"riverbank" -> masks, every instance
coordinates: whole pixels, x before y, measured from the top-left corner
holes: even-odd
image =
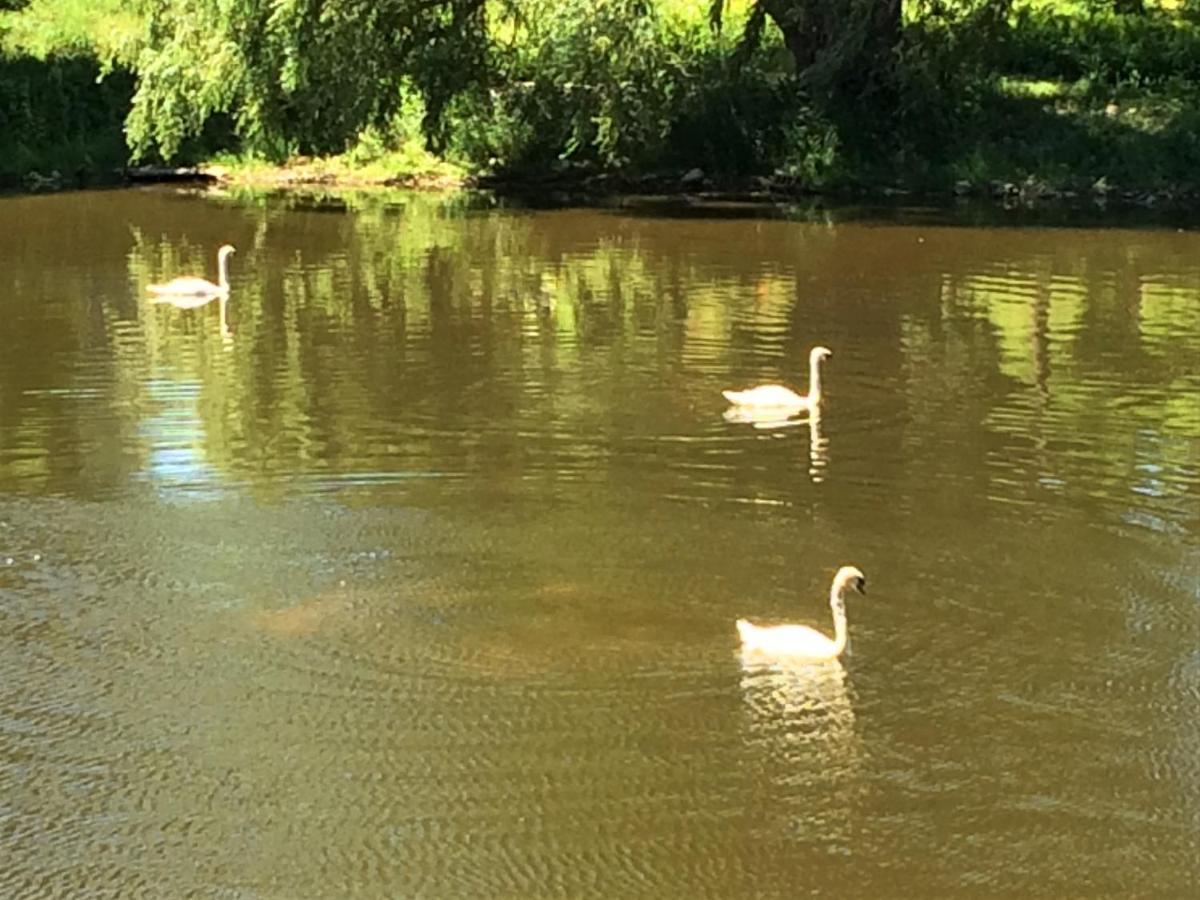
[[[534,174],[474,173],[434,158],[424,166],[374,164],[356,167],[343,157],[319,158],[300,157],[275,166],[262,161],[226,161],[183,169],[148,167],[126,170],[124,178],[133,183],[189,181],[217,186],[268,189],[343,189],[402,188],[420,190],[481,190],[504,196],[561,204],[594,202],[614,197],[656,195],[719,201],[767,203],[803,199],[894,202],[908,197],[917,201],[944,202],[956,200],[986,201],[999,205],[1072,205],[1138,207],[1200,206],[1200,187],[1195,184],[1159,184],[1153,187],[1120,185],[1105,177],[1069,176],[1056,182],[1032,176],[1017,180],[993,178],[975,181],[961,178],[952,184],[908,185],[902,183],[868,182],[816,186],[783,173],[748,176],[711,174],[698,167],[683,171],[631,174],[592,171],[580,166]]]
[[[345,187],[401,187],[421,189],[453,189],[466,185],[471,177],[466,169],[436,156],[415,141],[410,141],[397,150],[368,153],[360,145],[343,154],[324,157],[296,156],[278,165],[261,159],[224,155],[196,167],[198,175],[223,184],[256,187],[330,186]]]
[[[333,190],[404,189],[426,191],[479,190],[532,203],[560,205],[591,204],[621,197],[659,196],[709,202],[782,203],[800,200],[860,203],[869,202],[893,203],[905,201],[940,204],[966,200],[998,206],[1049,206],[1103,208],[1200,209],[1200,187],[1177,184],[1153,187],[1125,187],[1102,177],[1092,182],[1082,177],[1055,184],[1032,176],[1018,181],[996,179],[979,182],[960,180],[951,186],[913,187],[897,184],[863,184],[815,187],[783,174],[738,177],[710,175],[697,167],[687,171],[630,175],[609,173],[555,172],[531,175],[472,174],[455,167],[416,170],[358,169],[325,159],[300,159],[277,165],[230,166],[213,164],[185,167],[148,166],[66,176],[55,170],[43,174],[34,170],[2,187],[6,193],[37,193],[156,184],[185,184],[216,189],[307,190],[322,188]]]
[[[225,153],[188,167],[121,167],[92,158],[65,173],[33,162],[25,172],[5,175],[1,188],[34,192],[133,183],[185,181],[252,188],[405,188],[425,190],[478,189],[556,203],[585,203],[623,195],[663,195],[754,202],[774,202],[805,198],[893,201],[896,197],[939,202],[963,197],[1004,205],[1076,205],[1159,207],[1200,207],[1200,168],[1191,125],[1200,122],[1200,98],[1192,90],[1140,91],[1114,95],[1089,95],[1071,87],[1043,82],[1006,83],[969,131],[958,135],[958,147],[938,162],[915,154],[903,161],[846,156],[835,170],[816,175],[802,167],[782,166],[769,173],[733,175],[693,165],[650,171],[611,171],[592,164],[554,163],[536,171],[475,171],[429,152],[417,138],[390,149],[367,137],[344,153],[327,156],[297,156],[278,164],[253,156]],[[47,154],[47,165],[58,158]]]
[[[1200,125],[1200,90],[1182,81],[1105,90],[1085,82],[1002,78],[980,95],[974,112],[917,144],[912,134],[894,136],[893,146],[870,145],[852,127],[829,133],[831,143],[806,143],[801,133],[779,154],[737,174],[709,159],[701,145],[680,141],[658,161],[618,168],[554,158],[537,165],[510,165],[491,157],[484,163],[456,162],[428,151],[413,122],[399,134],[365,130],[345,153],[323,156],[297,156],[278,164],[250,154],[189,147],[185,167],[123,165],[130,153],[121,135],[122,103],[132,86],[93,86],[94,66],[63,67],[77,91],[109,91],[73,108],[85,110],[96,104],[105,111],[57,130],[48,126],[52,105],[0,138],[0,190],[36,192],[158,181],[189,181],[270,189],[291,187],[454,189],[467,187],[558,203],[587,202],[616,196],[653,194],[767,202],[805,198],[865,200],[972,198],[1003,205],[1090,204],[1151,207],[1200,205],[1200,147],[1193,138]],[[24,73],[31,85],[59,71]],[[229,146],[229,135],[213,139],[209,147]]]

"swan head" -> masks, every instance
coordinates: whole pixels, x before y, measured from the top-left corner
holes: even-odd
[[[229,244],[225,244],[220,247],[218,251],[218,260],[223,261],[236,252],[235,247]]]
[[[823,346],[815,346],[810,352],[810,362],[815,364],[823,361],[832,356],[832,351]]]
[[[849,587],[864,595],[866,594],[866,579],[862,571],[853,566],[843,566],[837,572],[834,579],[834,586],[837,593],[841,594]]]

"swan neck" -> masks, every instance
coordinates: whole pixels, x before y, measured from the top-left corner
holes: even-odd
[[[840,590],[836,586],[831,588],[830,603],[834,620],[834,647],[835,655],[840,656],[846,646],[848,639],[848,626],[844,599]]]
[[[227,268],[228,254],[219,254],[218,259],[218,285],[223,291],[227,291],[229,286],[227,275]]]
[[[809,400],[815,402],[819,400],[821,396],[820,369],[820,359],[815,355],[810,358]]]

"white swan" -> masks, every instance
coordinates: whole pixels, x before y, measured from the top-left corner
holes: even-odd
[[[752,409],[777,411],[781,415],[792,415],[805,410],[814,410],[819,407],[821,400],[820,363],[833,354],[830,350],[822,346],[817,346],[810,351],[809,358],[810,377],[808,394],[802,396],[789,388],[778,384],[761,385],[744,391],[724,390],[721,394],[736,407]]]
[[[833,612],[835,635],[832,639],[810,627],[797,625],[757,626],[744,619],[737,620],[736,625],[742,644],[743,652],[751,652],[773,657],[800,658],[814,660],[833,660],[840,656],[847,643],[847,622],[844,598],[845,591],[851,586],[865,595],[866,579],[862,572],[854,566],[842,566],[835,575],[830,592],[830,604]]]
[[[236,251],[232,245],[227,244],[220,247],[217,254],[218,266],[218,283],[215,284],[203,278],[188,276],[176,278],[164,284],[153,284],[148,286],[148,292],[161,297],[182,297],[209,298],[226,295],[229,291],[227,272],[227,258]]]

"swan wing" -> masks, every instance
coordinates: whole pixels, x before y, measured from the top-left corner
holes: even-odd
[[[798,625],[757,626],[745,620],[739,620],[735,623],[745,650],[773,656],[818,659],[830,659],[837,657],[837,648],[833,640],[809,627]]]
[[[159,296],[169,295],[180,296],[216,295],[225,292],[221,287],[205,279],[197,277],[180,277],[164,284],[153,284],[148,286],[149,293]]]
[[[784,408],[799,408],[807,405],[807,399],[799,395],[785,386],[776,384],[768,384],[741,391],[726,390],[721,393],[730,404],[741,406]]]

